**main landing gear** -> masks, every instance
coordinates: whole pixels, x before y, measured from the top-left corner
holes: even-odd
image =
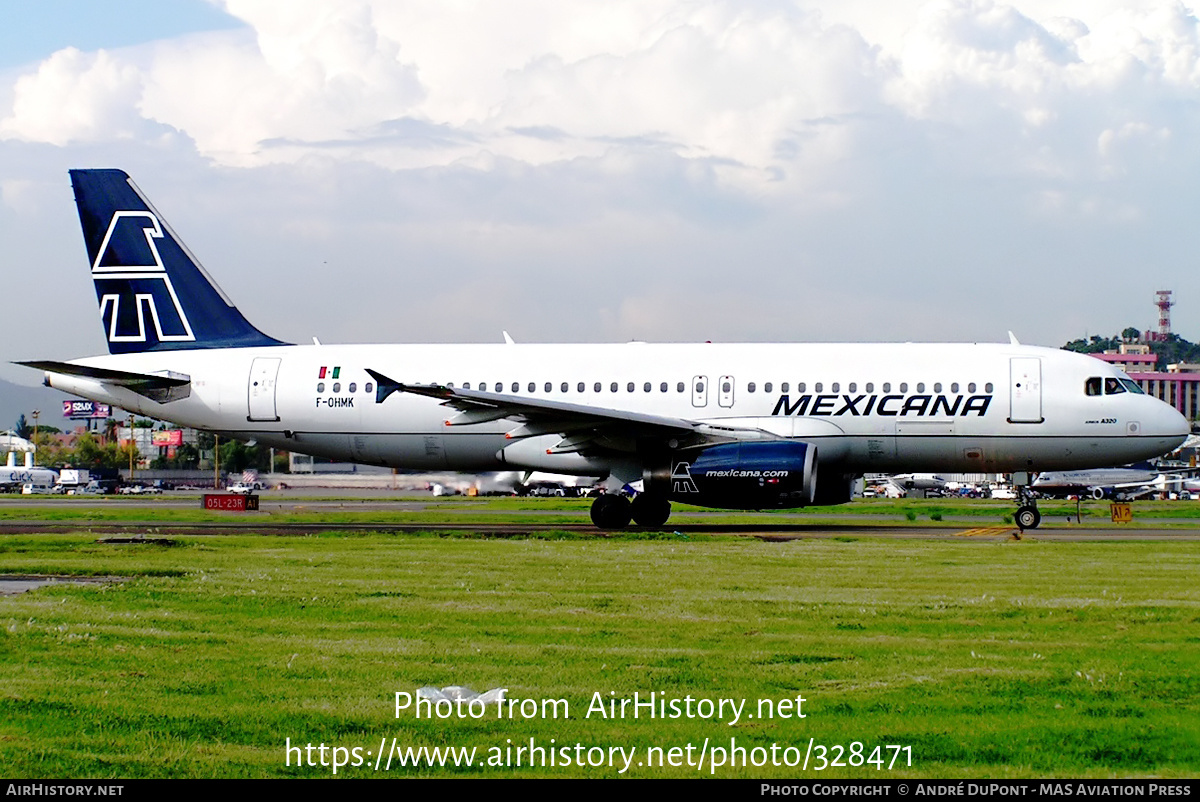
[[[1041,516],[1036,503],[1036,499],[1033,492],[1030,488],[1031,476],[1028,472],[1018,472],[1013,474],[1013,485],[1019,505],[1015,515],[1015,523],[1021,531],[1038,528]]]
[[[601,529],[622,529],[628,526],[632,520],[642,527],[649,528],[657,528],[665,524],[671,513],[671,503],[664,497],[656,494],[640,493],[631,500],[622,495],[606,493],[595,499],[591,507],[590,515],[593,523]]]

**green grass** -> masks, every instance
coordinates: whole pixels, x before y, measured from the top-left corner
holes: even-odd
[[[9,777],[326,776],[330,769],[285,767],[284,741],[378,749],[381,737],[413,745],[500,747],[523,744],[646,747],[729,742],[747,746],[866,743],[912,746],[912,769],[841,768],[804,775],[797,768],[722,768],[721,777],[867,777],[1194,776],[1200,768],[1200,595],[1195,544],[893,541],[850,539],[766,543],[755,540],[531,539],[500,540],[331,533],[323,536],[184,538],[177,547],[98,544],[89,536],[0,537],[0,571],[130,576],[112,585],[52,586],[0,600],[0,763]],[[582,715],[595,692],[607,699],[649,694],[756,700],[805,697],[805,719],[743,720],[736,726],[702,720],[606,720]],[[511,697],[568,700],[571,719],[429,720],[394,714],[394,693],[450,684],[509,688]],[[391,774],[421,776],[618,776],[615,768],[400,769]],[[695,767],[635,768],[637,777],[698,776]],[[343,769],[338,776],[373,776],[366,766]]]
[[[387,510],[388,499],[289,499],[286,508],[268,494],[261,496],[262,510],[255,513],[212,512],[201,509],[199,497],[182,500],[178,497],[47,498],[40,505],[0,498],[0,514],[10,519],[30,521],[122,523],[153,522],[161,524],[248,520],[270,523],[385,524],[398,523],[452,523],[476,516],[489,516],[489,521],[517,524],[587,523],[591,499],[547,499],[432,497],[392,499],[397,508]],[[1015,502],[999,500],[915,499],[886,500],[859,500],[846,505],[762,512],[730,512],[676,504],[669,524],[702,523],[706,524],[777,525],[781,523],[816,524],[854,520],[895,524],[956,526],[954,519],[980,519],[971,525],[1011,523]],[[1155,520],[1154,526],[1193,526],[1200,521],[1200,502],[1134,502],[1134,521],[1125,528],[1136,528],[1147,520]],[[1075,517],[1075,502],[1043,501],[1039,506],[1046,526]],[[1080,508],[1083,519],[1092,525],[1110,520],[1109,501],[1084,501]]]

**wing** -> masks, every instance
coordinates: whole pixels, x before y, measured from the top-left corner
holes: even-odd
[[[92,379],[105,384],[122,387],[159,403],[166,403],[188,397],[190,393],[191,378],[186,375],[168,371],[148,374],[85,366],[66,362],[50,361],[24,361],[15,363],[49,372]]]
[[[506,435],[512,439],[548,434],[561,434],[563,439],[552,451],[558,453],[598,450],[619,451],[635,451],[640,440],[657,439],[675,448],[744,439],[778,439],[776,435],[757,429],[718,426],[700,421],[542,399],[437,385],[404,384],[368,368],[367,373],[376,380],[376,403],[381,403],[393,393],[403,392],[437,399],[458,413],[446,419],[447,426],[466,425],[508,419],[518,424]]]

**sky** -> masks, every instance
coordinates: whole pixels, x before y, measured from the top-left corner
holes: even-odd
[[[275,338],[302,342],[499,342],[506,330],[519,342],[724,341],[1006,341],[1009,329],[1024,343],[1058,346],[1073,338],[1155,325],[1154,291],[1175,290],[1175,331],[1199,339],[1200,253],[1200,22],[1193,7],[1174,2],[1090,0],[807,0],[387,1],[349,0],[110,2],[0,0],[0,272],[6,285],[0,379],[34,385],[41,377],[10,362],[103,354],[105,345],[67,174],[72,167],[125,169],[252,323]]]

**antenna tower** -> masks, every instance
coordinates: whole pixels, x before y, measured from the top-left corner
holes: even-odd
[[[1159,341],[1167,341],[1171,332],[1170,315],[1170,309],[1175,303],[1171,300],[1172,290],[1161,290],[1156,292],[1156,299],[1155,304],[1159,311],[1158,330],[1155,339]]]

